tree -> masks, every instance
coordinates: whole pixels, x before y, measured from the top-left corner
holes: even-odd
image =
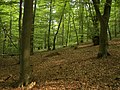
[[[103,57],[107,57],[108,54],[109,56],[108,50],[107,52],[108,40],[107,31],[109,19],[110,17],[110,13],[112,0],[106,0],[105,4],[104,5],[104,9],[103,16],[101,13],[99,8],[100,0],[92,0],[93,2],[97,17],[98,17],[100,24],[100,42],[99,49],[98,58]]]
[[[19,53],[21,52],[21,27],[22,29],[21,25],[22,13],[22,0],[20,0],[19,13],[19,21],[18,19],[19,23],[18,21],[19,26],[18,24],[19,28],[19,43],[18,41],[19,49]],[[19,55],[19,59],[20,59],[20,55]]]
[[[78,35],[75,23],[74,17],[74,13],[72,11],[73,17],[72,18],[74,30],[76,35],[76,39],[77,45],[79,45],[78,36]]]
[[[68,44],[69,37],[70,25],[70,11],[68,14],[68,19],[67,26],[68,24],[67,29],[67,31],[66,34],[67,32],[66,37],[66,47]]]
[[[65,36],[64,38],[65,29],[65,25],[64,22],[65,24],[64,20],[65,16],[63,14],[62,26],[62,43],[61,41],[63,47],[64,45],[64,40]]]
[[[118,10],[118,19],[119,17],[118,22],[119,31],[118,31],[120,34],[120,9],[119,9]],[[120,1],[118,0],[117,1],[118,5],[118,9],[119,7],[120,8]]]
[[[37,0],[34,0],[34,6],[33,17],[32,26],[33,24],[32,28],[30,41],[30,45],[31,51],[30,49],[30,54],[33,55],[33,51],[34,43],[33,44],[34,38],[34,28],[35,18],[36,10]]]
[[[81,30],[81,41],[79,42],[83,43],[85,41],[83,40],[84,34],[83,35],[84,27],[84,23],[83,25],[84,21],[84,4],[82,1],[81,8],[80,12],[81,10],[80,14],[82,15],[79,16],[81,21],[80,25],[81,23],[81,28],[80,26]],[[80,4],[80,1],[79,2]]]
[[[50,12],[49,19],[49,23],[48,36],[48,42],[47,40],[48,44],[48,50],[51,50],[50,39],[50,31],[51,27],[52,15],[52,0],[50,2]]]
[[[65,1],[62,13],[60,19],[57,30],[54,36],[53,43],[53,50],[55,50],[55,44],[57,35],[59,31],[62,20],[62,18],[63,18],[66,5],[67,1]]]
[[[48,46],[52,46],[50,47],[53,48],[52,43],[53,45],[53,42],[56,47],[57,48],[62,46],[61,42],[62,44],[61,38],[64,39],[64,43],[65,45],[65,40],[68,46],[76,43],[76,35],[75,30],[77,30],[79,43],[83,42],[82,41],[86,42],[86,40],[91,41],[92,37],[95,33],[100,35],[100,23],[98,17],[96,14],[92,0],[52,0],[52,4],[50,0],[33,0],[34,7],[33,12],[33,20],[35,17],[35,21],[33,21],[33,28],[31,34],[31,54],[33,53],[33,49],[37,50],[37,48],[40,49],[48,49]],[[5,35],[3,30],[1,26],[1,31],[0,40],[1,40],[0,45],[0,53],[1,55],[3,50],[5,54],[6,54],[13,53],[11,54],[16,54],[21,50],[18,41],[19,36],[21,32],[18,28],[22,29],[22,20],[21,20],[23,16],[22,10],[19,10],[18,4],[23,10],[23,6],[24,2],[21,1],[23,0],[11,0],[5,1],[7,0],[1,0],[0,3],[0,16],[1,20],[0,24],[6,24],[7,26],[5,27],[7,32],[6,37],[3,35]],[[112,38],[116,35],[119,37],[120,29],[120,18],[120,9],[119,11],[120,5],[120,0],[114,0],[112,3],[111,16],[109,22],[108,32],[112,32],[111,33],[109,37]],[[103,12],[103,6],[106,0],[100,0],[100,4],[96,5],[98,6],[102,16]],[[72,8],[72,10],[74,14],[74,18],[73,20],[73,15],[71,11]],[[14,47],[13,43],[14,43],[17,48]],[[64,6],[66,2],[65,11]],[[50,13],[50,7],[51,9],[51,16]],[[63,11],[64,9],[64,13],[63,15],[62,13]],[[51,17],[51,23],[50,20],[50,15]],[[61,17],[62,15],[62,19],[60,22]],[[18,19],[19,21],[19,27],[18,24]],[[74,24],[73,25],[73,21],[74,19]],[[95,0],[95,1],[99,1],[99,0]],[[37,1],[37,5],[35,4]],[[75,23],[75,28],[74,26]],[[9,31],[11,30],[12,32]],[[61,33],[64,32],[63,34]],[[12,46],[9,45],[11,44]],[[5,48],[4,50],[2,49]]]
[[[23,85],[27,85],[29,82],[31,77],[30,73],[31,75],[30,62],[30,39],[32,27],[33,13],[33,0],[24,0],[24,8],[23,23],[22,28],[21,43],[21,50],[20,65],[20,73],[19,82],[19,86]]]

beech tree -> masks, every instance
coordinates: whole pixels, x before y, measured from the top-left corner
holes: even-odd
[[[19,84],[20,86],[25,85],[27,85],[29,82],[31,77],[31,73],[30,60],[30,39],[32,27],[33,13],[33,0],[24,0],[24,7],[23,22],[22,28],[21,43],[21,48],[20,52],[21,50],[20,65],[20,71]]]
[[[107,52],[108,42],[108,37],[107,32],[109,19],[110,17],[110,13],[112,0],[106,0],[105,5],[104,3],[104,8],[103,15],[100,11],[99,6],[101,1],[99,0],[92,0],[93,2],[97,17],[98,17],[100,24],[100,42],[99,49],[98,58],[103,57],[107,57],[108,54],[109,56],[108,50]]]

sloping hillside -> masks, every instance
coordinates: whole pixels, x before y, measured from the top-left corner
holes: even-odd
[[[108,49],[111,55],[107,58],[98,59],[96,58],[98,51],[98,46],[93,46],[90,44],[81,45],[76,48],[72,47],[67,47],[53,51],[36,53],[32,56],[31,57],[31,67],[33,70],[33,82],[36,82],[35,87],[34,85],[33,90],[120,90],[120,39],[116,39],[109,42],[109,49]],[[17,64],[18,60],[18,56],[7,56],[3,58],[1,56],[0,59],[0,90],[4,89],[3,88],[7,90],[11,89],[13,90],[12,86],[13,84],[12,83],[16,81],[19,77],[19,64]],[[20,90],[20,88],[16,88],[15,90]]]

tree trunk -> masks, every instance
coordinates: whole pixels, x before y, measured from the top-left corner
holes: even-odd
[[[101,57],[107,57],[107,52],[108,54],[107,48],[108,44],[108,40],[107,37],[108,39],[107,35],[108,37],[107,32],[107,25],[108,25],[105,19],[103,17],[100,22],[100,44],[99,49],[98,58]],[[104,22],[104,23],[103,24],[103,22]]]
[[[10,33],[9,38],[10,36],[9,44],[10,48],[12,45],[12,41],[11,43],[12,35],[12,11],[10,11]],[[12,7],[12,6],[11,5],[11,7]]]
[[[68,44],[69,38],[70,26],[70,13],[69,11],[68,18],[68,24],[67,22],[68,26],[67,30],[66,34],[67,32],[66,43],[66,47]]]
[[[59,31],[62,20],[64,13],[64,12],[66,5],[67,1],[65,1],[65,2],[62,13],[60,19],[59,24],[57,30],[57,31],[54,36],[53,43],[53,50],[55,50],[55,44],[57,35]]]
[[[48,46],[48,50],[51,50],[50,39],[50,31],[51,27],[52,15],[52,0],[50,2],[50,13],[49,17],[50,15],[49,21],[49,25],[48,36],[48,40],[47,38],[48,42],[47,40]]]
[[[62,27],[62,47],[64,44],[64,17],[63,15]]]
[[[32,55],[33,55],[33,51],[34,43],[33,44],[34,38],[34,24],[35,20],[36,8],[37,0],[33,0],[35,1],[34,8],[33,17],[32,26],[33,24],[32,28],[30,41],[30,47],[31,45],[30,50],[31,48],[30,53]]]
[[[115,14],[115,18],[114,22],[115,20],[114,24],[115,22],[114,27],[114,34],[116,39],[117,35],[117,18],[116,11],[117,13],[116,7],[116,3],[115,1],[114,12],[115,10],[114,16]]]
[[[22,13],[22,0],[20,0],[19,13],[19,23],[18,21],[19,25],[18,24],[19,28],[19,38],[18,42],[19,54],[20,52],[19,56],[19,60],[20,60],[21,48],[21,32],[22,26],[21,28],[22,24],[21,26]]]
[[[47,32],[45,30],[44,37],[44,49],[48,48],[47,47],[47,41],[46,43],[47,40],[46,36],[47,38]]]
[[[109,34],[109,39],[112,40],[111,32],[109,26],[109,24],[107,29]]]
[[[2,54],[5,54],[6,40],[7,38],[7,33],[6,26],[3,26],[4,39],[3,40],[3,47]]]
[[[29,85],[27,84],[30,82],[31,74],[30,59],[30,39],[32,27],[33,13],[33,0],[24,0],[24,10],[23,21],[23,25],[21,39],[21,50],[20,65],[20,73],[19,82],[19,86]]]
[[[78,36],[78,35],[75,23],[74,18],[74,12],[73,14],[73,18],[72,18],[74,29],[76,35],[76,39],[77,45],[79,45]]]
[[[108,25],[110,14],[112,0],[106,0],[104,7],[104,12],[102,16],[99,8],[99,6],[100,2],[95,0],[92,0],[93,2],[96,13],[97,16],[100,22],[100,42],[99,49],[98,58],[104,57],[108,57],[106,56],[109,55],[108,50],[107,52],[108,42],[108,38],[107,31]]]
[[[80,18],[81,22],[81,41],[79,42],[83,43],[84,42],[83,38],[84,38],[83,32],[84,30],[84,25],[83,27],[84,23],[83,25],[84,21],[84,3],[82,3],[81,8],[81,20]]]
[[[1,40],[0,46],[2,49],[2,43],[3,45],[2,40],[3,36],[2,25],[2,20],[0,16],[0,42]],[[2,51],[1,49],[0,54]]]
[[[119,30],[119,34],[120,32],[120,9],[118,11],[118,25],[119,29],[118,27]],[[120,1],[118,1],[118,3],[119,9],[120,7]]]

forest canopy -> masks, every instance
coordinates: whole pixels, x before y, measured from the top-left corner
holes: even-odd
[[[95,11],[94,6],[91,0],[83,0],[85,1],[79,0],[65,0],[67,1],[61,0],[52,0],[52,2],[49,0],[36,0],[36,10],[34,19],[34,41],[33,39],[34,44],[33,49],[34,47],[34,51],[47,49],[49,44],[49,48],[53,48],[54,37],[59,27],[58,35],[56,37],[56,42],[55,44],[57,48],[65,46],[83,42],[90,42],[93,36],[99,35],[100,24],[98,20],[97,19]],[[0,49],[1,49],[0,53],[18,53],[19,51],[18,47],[19,31],[19,7],[20,3],[19,0],[1,0],[0,3]],[[108,29],[109,38],[119,37],[120,29],[120,9],[119,11],[120,5],[119,6],[120,2],[119,0],[113,0],[112,4],[111,9],[109,24],[109,31]],[[105,0],[101,0],[99,7],[102,14],[103,11],[103,7],[104,7]],[[60,24],[60,20],[61,14],[63,18],[62,19]],[[33,7],[35,7],[35,0],[34,3]],[[64,13],[63,16],[62,13],[63,13],[63,9],[64,9]],[[64,6],[65,2],[66,4],[65,8]],[[22,5],[22,9],[25,9],[24,8]],[[22,14],[23,14],[23,10],[22,10]],[[48,40],[49,38],[49,42],[48,44]],[[50,34],[49,32],[50,29]]]

